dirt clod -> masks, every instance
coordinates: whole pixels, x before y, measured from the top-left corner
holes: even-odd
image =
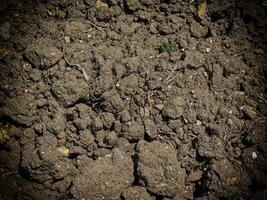
[[[173,119],[176,119],[182,116],[184,110],[185,104],[185,100],[181,97],[176,97],[169,99],[164,105],[162,112],[163,116]]]
[[[65,107],[71,106],[79,100],[87,95],[89,86],[88,85],[86,81],[82,78],[78,78],[77,76],[77,72],[73,70],[70,71],[62,74],[60,74],[61,79],[56,79],[52,85],[52,93],[56,100]],[[79,87],[76,86],[79,85]]]
[[[0,8],[0,187],[0,199],[7,200],[44,199],[97,200],[108,199],[129,200],[133,199],[174,200],[264,199],[267,177],[266,173],[267,163],[266,119],[267,113],[266,97],[267,57],[266,33],[267,27],[265,2],[250,0],[227,0],[223,1],[207,0],[94,0],[56,1],[2,0]]]
[[[175,150],[170,146],[166,144],[156,141],[149,143],[141,140],[137,145],[138,159],[137,173],[138,173],[140,183],[147,188],[148,191],[152,193],[157,195],[161,195],[171,197],[183,191],[185,187],[184,183],[185,175],[185,170],[181,168],[181,164],[178,162]]]
[[[103,101],[102,105],[104,110],[108,112],[115,113],[117,113],[123,110],[125,106],[124,107],[124,103],[120,96],[115,90],[110,90],[112,91],[108,91],[102,94]]]
[[[111,154],[107,154],[104,158],[99,158],[95,161],[90,161],[84,166],[79,167],[81,174],[74,179],[73,186],[71,192],[75,199],[97,200],[100,199],[120,199],[120,195],[122,191],[130,187],[134,179],[133,176],[133,165],[132,160],[119,149],[114,149]]]
[[[249,175],[245,173],[245,172],[239,163],[235,163],[236,161],[231,162],[227,159],[223,159],[223,160],[213,162],[207,176],[206,182],[206,186],[212,191],[216,193],[220,193],[220,196],[222,196],[226,198],[232,198],[238,194],[238,195],[242,196],[246,196],[246,190],[244,190],[251,182]],[[245,176],[240,176],[240,174],[242,174]]]
[[[215,135],[209,136],[211,137],[204,135],[199,135],[198,138],[198,145],[197,150],[199,154],[200,155],[204,157],[210,158],[221,159],[224,157],[225,153],[224,148],[224,144],[222,140],[216,136]],[[211,145],[206,145],[209,144]]]
[[[147,134],[150,139],[155,139],[158,135],[158,133],[156,125],[157,124],[153,123],[155,122],[149,119],[145,119],[147,120],[144,120],[145,133]]]
[[[138,199],[147,200],[152,200],[152,198],[146,190],[145,188],[139,186],[135,186],[135,187],[130,188],[122,193],[122,195],[121,195],[124,200],[134,200]]]
[[[36,104],[34,96],[26,94],[25,95],[19,96],[18,96],[15,98],[8,100],[4,107],[2,107],[2,113],[7,116],[9,117],[17,123],[24,125],[29,126],[33,123],[36,118]]]
[[[122,128],[122,135],[130,141],[134,141],[139,140],[144,138],[144,127],[141,121],[137,120],[139,121],[130,121],[125,124]]]
[[[40,38],[32,43],[26,50],[24,55],[29,61],[32,65],[37,67],[41,69],[47,69],[51,67],[57,63],[62,57],[63,55],[61,51],[56,47],[53,45],[52,44],[51,40],[44,38]]]

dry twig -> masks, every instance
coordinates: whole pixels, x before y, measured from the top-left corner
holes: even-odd
[[[84,76],[87,82],[89,79],[89,78],[86,72],[83,67],[79,64],[73,64],[69,62],[65,59],[68,65],[71,66],[76,67],[76,70],[77,68],[80,72],[81,71]]]
[[[253,52],[255,50],[247,50],[249,51],[244,51],[234,55],[229,58],[230,59],[237,57],[241,55],[243,55],[247,53]]]

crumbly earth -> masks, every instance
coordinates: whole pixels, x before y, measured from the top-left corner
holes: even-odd
[[[116,200],[180,200],[265,199],[267,183],[267,159],[266,123],[267,111],[266,91],[267,61],[266,55],[267,35],[267,8],[261,0],[211,0],[207,1],[206,17],[199,19],[196,1],[167,0],[79,0],[31,1],[3,0],[0,17],[0,199],[39,200],[55,199],[62,200]]]

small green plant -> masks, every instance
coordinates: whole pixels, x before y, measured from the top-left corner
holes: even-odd
[[[164,42],[158,45],[159,54],[160,53],[165,53],[163,52],[171,53],[175,52],[180,53],[181,49],[180,51],[180,47],[179,44],[175,41],[171,39],[170,39],[166,42]]]

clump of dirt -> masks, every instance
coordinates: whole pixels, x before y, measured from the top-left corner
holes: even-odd
[[[80,173],[73,181],[73,186],[71,190],[72,195],[77,199],[84,199],[88,198],[93,199],[119,199],[121,192],[130,187],[134,181],[133,172],[133,164],[130,156],[115,147],[110,154],[107,154],[103,157],[99,158],[95,161],[83,156],[79,156],[77,162]]]
[[[184,183],[185,177],[185,170],[181,168],[181,164],[177,161],[176,151],[167,144],[162,143],[158,141],[154,141],[149,143],[141,141],[137,145],[138,159],[137,168],[137,172],[139,179],[140,184],[146,187],[148,191],[155,195],[171,197],[183,192],[185,187]]]
[[[264,199],[266,195],[267,178],[266,173],[266,119],[267,113],[266,98],[266,50],[267,40],[266,5],[261,0],[237,1],[208,1],[205,15],[199,18],[197,1],[131,0],[113,0],[41,1],[35,2],[15,1],[5,1],[1,9],[0,32],[0,199],[69,199],[73,200],[112,199],[130,200],[135,199],[153,200],[232,199]]]

